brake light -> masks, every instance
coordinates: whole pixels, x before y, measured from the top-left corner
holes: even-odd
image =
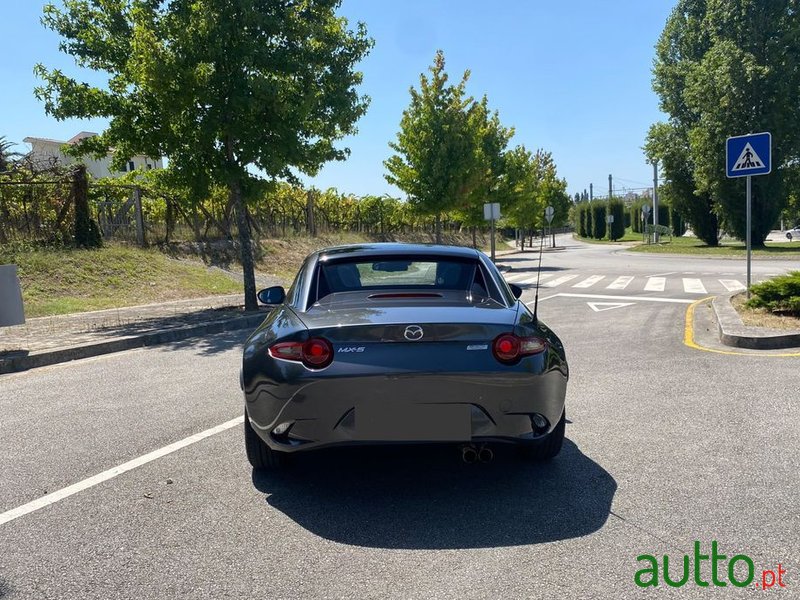
[[[509,333],[499,335],[494,341],[492,347],[495,358],[500,362],[506,364],[512,364],[518,361],[521,357],[537,354],[543,351],[546,347],[546,341],[537,337],[520,337]]]
[[[326,367],[332,362],[333,356],[333,349],[331,343],[327,340],[323,338],[311,338],[304,342],[282,342],[275,344],[269,348],[269,355],[275,358],[292,361],[301,362],[307,367],[311,369],[321,369]]]

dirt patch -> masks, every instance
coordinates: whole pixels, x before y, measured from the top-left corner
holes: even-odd
[[[800,318],[793,317],[774,314],[764,309],[758,309],[748,308],[744,306],[745,301],[745,293],[735,295],[731,300],[731,304],[737,311],[742,319],[744,325],[754,327],[762,327],[783,330],[793,330],[800,331]]]

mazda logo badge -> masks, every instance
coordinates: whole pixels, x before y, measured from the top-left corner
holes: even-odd
[[[412,341],[417,341],[423,338],[424,333],[422,327],[418,325],[410,325],[405,328],[404,336],[407,340]]]

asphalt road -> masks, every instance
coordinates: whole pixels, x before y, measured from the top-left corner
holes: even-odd
[[[561,455],[548,465],[529,465],[502,451],[491,464],[464,465],[452,447],[324,451],[301,458],[291,472],[274,477],[253,477],[244,456],[239,421],[242,405],[237,378],[243,334],[225,334],[0,377],[0,598],[588,598],[638,598],[660,593],[683,597],[705,597],[711,592],[691,581],[681,588],[640,589],[633,583],[639,554],[669,555],[673,580],[696,539],[708,555],[714,540],[728,557],[742,553],[752,559],[758,582],[764,569],[783,568],[784,596],[800,588],[800,537],[797,378],[800,358],[724,355],[695,350],[682,344],[687,303],[705,296],[683,279],[699,279],[709,294],[745,271],[736,261],[631,255],[606,246],[588,246],[563,238],[566,249],[545,254],[539,314],[564,340],[570,363],[567,440]],[[222,423],[223,430],[118,474],[106,473],[104,481],[9,521],[8,512]],[[504,257],[510,276],[529,280],[534,256]],[[758,261],[753,270],[760,276],[797,267],[788,262]],[[663,291],[645,290],[651,276],[665,278]],[[534,286],[524,283],[526,303],[533,300]],[[712,578],[708,560],[700,569],[704,581]],[[547,288],[543,284],[570,275],[576,276]],[[718,593],[743,593],[729,585]],[[733,574],[745,577],[741,560]]]

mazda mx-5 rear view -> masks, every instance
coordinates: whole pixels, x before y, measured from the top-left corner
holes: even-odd
[[[550,459],[560,452],[565,430],[565,398],[568,370],[563,345],[520,299],[521,289],[507,284],[493,263],[481,252],[461,247],[399,244],[370,244],[331,248],[312,253],[305,261],[287,293],[279,286],[259,291],[259,300],[275,307],[245,344],[241,377],[245,400],[245,442],[248,459],[255,470],[279,467],[291,453],[338,445],[413,443],[451,443],[474,447],[511,442],[530,458]]]

